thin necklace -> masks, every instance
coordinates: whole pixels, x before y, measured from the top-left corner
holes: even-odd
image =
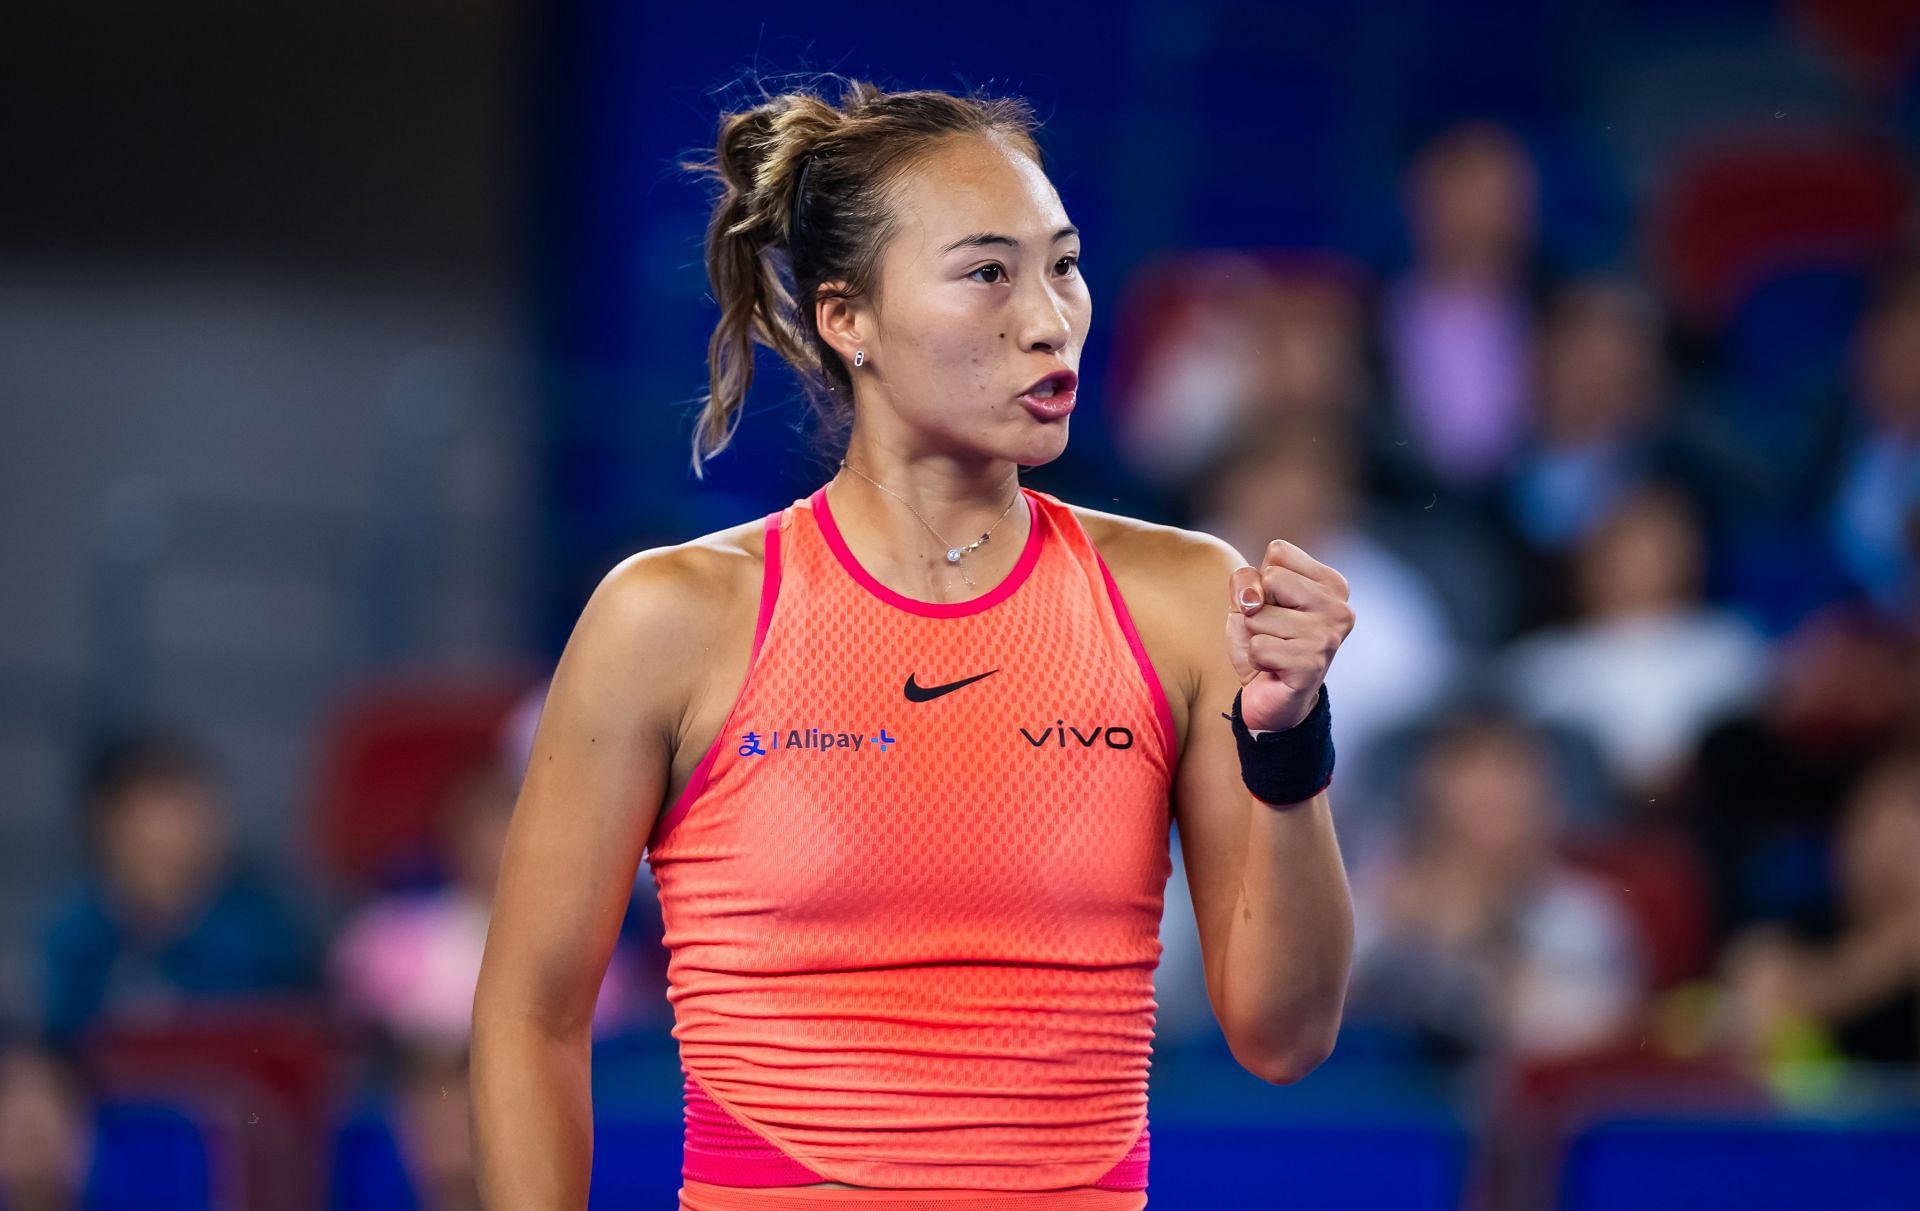
[[[991,533],[1005,517],[1021,496],[1016,482],[1016,492],[1000,516],[979,539],[963,547],[949,545],[946,541],[911,503],[875,480],[853,468],[843,457],[838,464],[904,503],[946,549],[946,559],[948,563],[957,565],[962,557],[988,541]],[[959,568],[960,574],[970,588],[977,587],[964,568]]]

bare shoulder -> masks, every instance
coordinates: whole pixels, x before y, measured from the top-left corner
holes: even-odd
[[[590,660],[615,674],[640,675],[637,681],[650,687],[653,700],[676,732],[718,653],[745,627],[750,636],[760,588],[764,540],[760,518],[679,543],[650,548],[625,557],[604,575],[584,607],[573,638]]]
[[[609,570],[597,590],[628,604],[629,609],[654,610],[673,616],[685,616],[686,623],[697,626],[703,614],[730,605],[743,589],[757,594],[764,547],[763,522],[758,518],[675,544],[654,547],[629,555]]]
[[[1226,611],[1225,578],[1235,569],[1248,561],[1227,541],[1207,531],[1159,523],[1075,505],[1070,505],[1134,609],[1134,590],[1137,586],[1142,606],[1163,602],[1190,604],[1209,593],[1219,598],[1220,612]],[[1195,582],[1205,578],[1205,588]]]

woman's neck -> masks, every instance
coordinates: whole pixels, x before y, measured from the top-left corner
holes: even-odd
[[[851,450],[826,487],[829,508],[847,546],[866,570],[894,591],[925,600],[960,600],[980,595],[1010,572],[1026,542],[1033,521],[1019,501],[1017,465],[998,461],[975,473],[958,472],[951,463],[888,464]],[[945,558],[954,547],[963,552],[956,563]]]

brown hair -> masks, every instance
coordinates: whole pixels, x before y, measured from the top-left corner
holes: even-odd
[[[709,388],[693,435],[693,473],[730,442],[753,378],[753,343],[769,346],[794,368],[829,440],[841,440],[852,423],[852,384],[848,369],[817,330],[818,297],[862,298],[876,290],[879,254],[895,229],[890,188],[912,165],[951,135],[1004,135],[1041,164],[1034,112],[1025,100],[927,90],[888,92],[869,82],[846,79],[838,106],[805,88],[768,95],[751,108],[722,115],[712,159],[682,162],[682,168],[711,175],[720,182],[705,240],[707,274],[721,313],[709,344]]]

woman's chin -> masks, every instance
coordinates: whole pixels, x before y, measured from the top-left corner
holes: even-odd
[[[1065,424],[1061,423],[1042,434],[1036,435],[1037,439],[1022,443],[1019,451],[1011,455],[1012,460],[1024,467],[1044,465],[1060,457],[1067,445],[1067,431]]]

